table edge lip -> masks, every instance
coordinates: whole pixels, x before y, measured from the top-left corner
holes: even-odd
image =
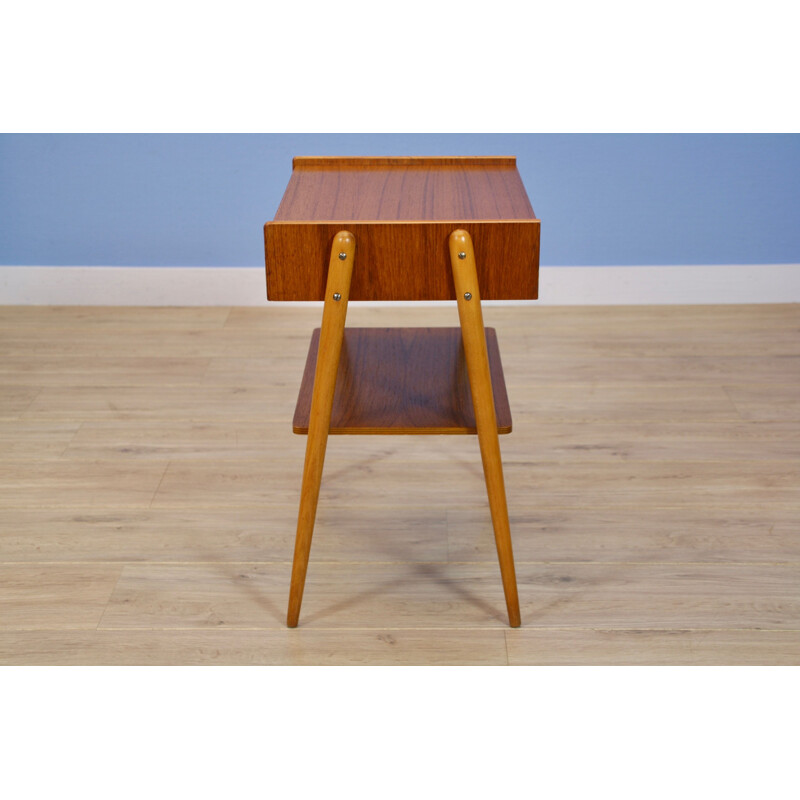
[[[292,160],[292,168],[343,168],[373,167],[398,168],[413,166],[441,167],[460,166],[483,167],[517,167],[516,156],[295,156]]]
[[[385,219],[381,220],[369,219],[273,219],[264,223],[265,230],[272,226],[340,225],[344,226],[351,225],[449,225],[457,227],[468,226],[476,223],[487,224],[530,224],[541,225],[541,220],[537,217],[517,217],[513,218],[478,218],[432,219]]]

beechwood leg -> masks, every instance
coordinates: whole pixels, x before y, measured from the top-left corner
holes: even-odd
[[[465,355],[480,448],[510,627],[519,627],[521,623],[517,588],[496,417],[473,246],[470,235],[465,230],[454,230],[448,239]]]
[[[342,230],[334,238],[330,258],[316,366],[304,467],[287,617],[287,626],[297,627],[301,605],[319,494],[342,344],[355,250],[355,240],[352,234]]]

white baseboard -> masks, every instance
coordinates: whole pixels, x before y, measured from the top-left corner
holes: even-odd
[[[74,267],[0,266],[0,305],[249,306],[267,305],[264,268],[172,267]],[[521,301],[541,305],[593,305],[783,303],[800,302],[800,264],[769,264],[765,265],[721,265],[610,267],[542,267],[540,271],[540,301]]]

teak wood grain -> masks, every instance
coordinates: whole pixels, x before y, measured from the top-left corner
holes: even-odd
[[[466,158],[425,158],[417,160],[392,158],[295,158],[292,175],[275,216],[275,221],[324,221],[328,220],[377,221],[532,220],[535,215],[513,158],[478,159]]]
[[[448,236],[457,227],[469,231],[475,243],[483,299],[536,299],[538,290],[539,226],[513,157],[481,158],[312,158],[295,158],[292,175],[274,219],[264,227],[267,291],[269,300],[324,300],[325,267],[333,238],[343,227],[353,233],[359,245],[359,270],[353,275],[350,300],[454,300],[455,296],[448,256]]]
[[[341,353],[330,426],[331,434],[476,434],[476,426],[460,328],[346,328]],[[512,421],[495,329],[487,328],[486,338],[499,434],[511,433]],[[307,434],[320,332],[317,328],[312,337],[293,421],[294,433]]]

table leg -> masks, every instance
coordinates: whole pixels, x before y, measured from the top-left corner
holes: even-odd
[[[471,390],[478,437],[510,626],[519,627],[521,622],[502,464],[491,380],[473,246],[470,234],[463,230],[454,230],[450,236],[449,245],[468,376]]]
[[[330,257],[311,407],[295,545],[287,619],[288,628],[297,626],[301,606],[322,474],[343,337],[355,249],[355,237],[347,231],[341,231],[334,238]]]

